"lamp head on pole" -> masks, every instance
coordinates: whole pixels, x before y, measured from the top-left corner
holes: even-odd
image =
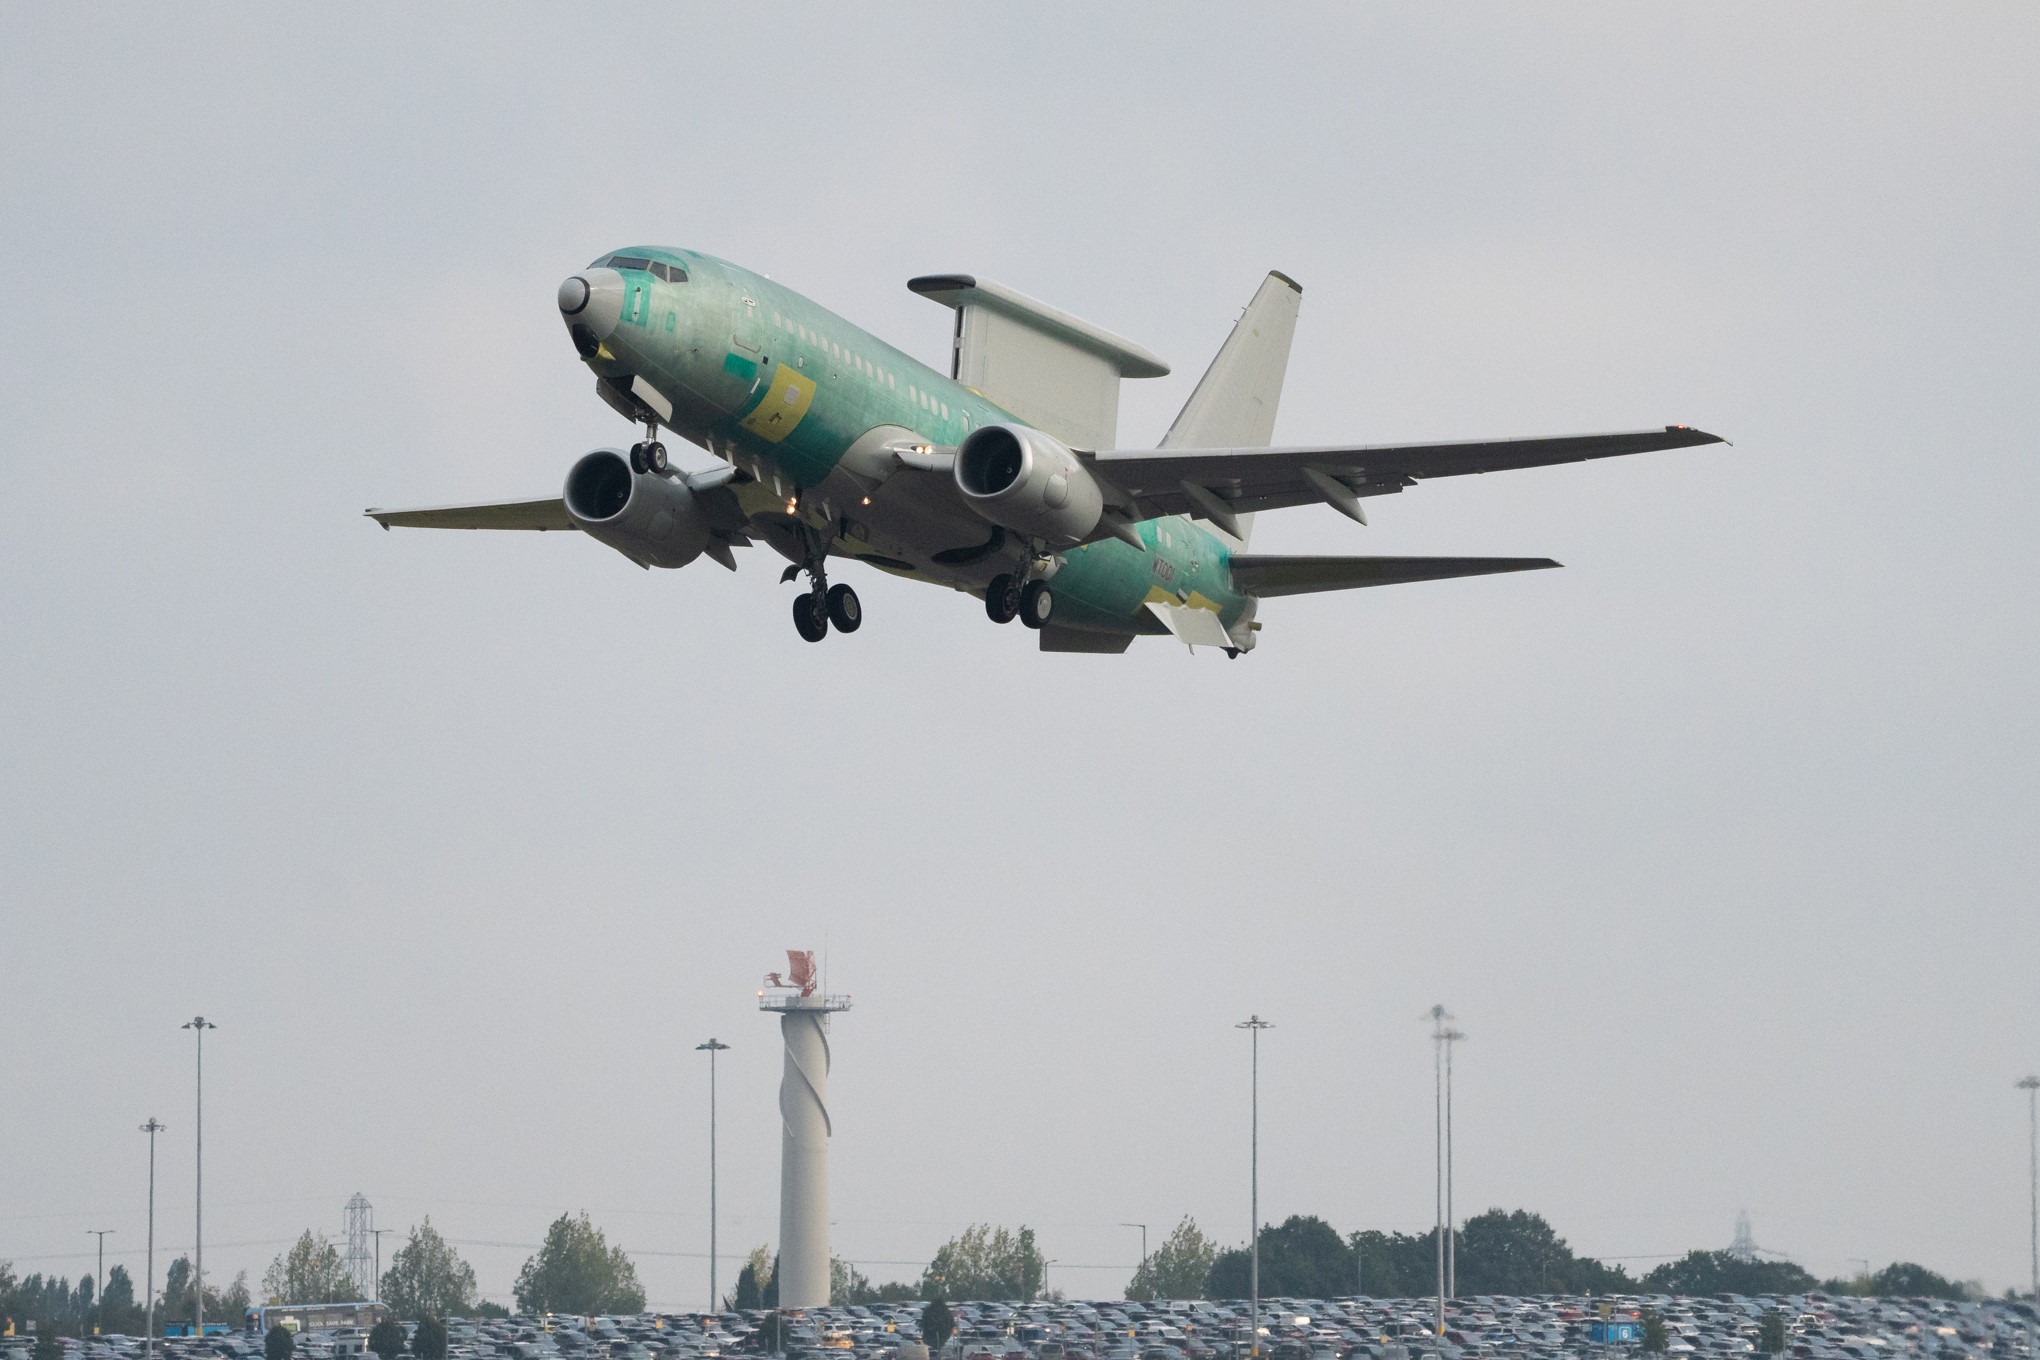
[[[2016,1088],[2031,1092],[2040,1089],[2040,1076],[2029,1075],[2016,1083]]]
[[[153,1135],[158,1132],[165,1131],[168,1127],[152,1116],[147,1122],[139,1127],[139,1131]]]
[[[712,1037],[709,1041],[696,1045],[696,1051],[708,1051],[712,1053],[729,1050],[730,1046]]]
[[[203,1016],[197,1016],[180,1027],[184,1029],[201,1031],[211,1029],[217,1029],[216,1025],[210,1022]]]
[[[1236,1023],[1235,1028],[1257,1031],[1275,1027],[1272,1022],[1264,1021],[1257,1015],[1253,1015],[1246,1021]]]

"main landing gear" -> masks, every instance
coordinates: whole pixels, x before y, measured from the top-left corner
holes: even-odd
[[[1001,573],[988,584],[984,596],[987,615],[994,623],[1004,624],[1017,617],[1030,629],[1040,629],[1049,623],[1055,606],[1055,597],[1045,581],[1035,580],[1022,584],[1013,575]]]
[[[832,624],[841,633],[855,632],[861,623],[861,604],[853,588],[846,584],[824,587],[819,584],[793,601],[792,612],[797,632],[808,642],[820,642],[826,637]]]
[[[855,590],[847,584],[829,585],[826,579],[823,549],[812,533],[802,531],[806,562],[788,567],[782,577],[784,581],[794,580],[803,570],[810,576],[812,586],[792,603],[792,615],[797,632],[807,642],[819,642],[826,638],[832,624],[838,632],[848,634],[856,631],[862,622],[861,604]]]

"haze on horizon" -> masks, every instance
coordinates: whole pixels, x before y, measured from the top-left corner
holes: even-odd
[[[353,7],[332,13],[12,7],[0,13],[0,252],[14,264],[0,330],[0,712],[1,1260],[70,1276],[91,1268],[89,1227],[139,1271],[148,1116],[161,1117],[157,1274],[191,1239],[191,1015],[206,1014],[207,1277],[252,1276],[307,1226],[335,1235],[357,1189],[399,1231],[428,1212],[499,1300],[552,1217],[583,1208],[637,1259],[654,1307],[706,1298],[706,1038],[721,1037],[723,1279],[777,1228],[779,1041],[753,992],[787,947],[817,948],[856,1006],[834,1025],[833,1246],[876,1279],[906,1278],[967,1223],[1031,1224],[1073,1295],[1117,1295],[1139,1252],[1186,1213],[1226,1245],[1247,1237],[1246,1014],[1262,1015],[1262,1214],[1411,1232],[1432,1221],[1430,1005],[1458,1015],[1457,1208],[1531,1208],[1582,1253],[1631,1264],[1729,1242],[1735,1216],[1820,1276],[1906,1258],[1997,1291],[2027,1278],[2026,1072],[2040,1066],[2034,899],[2040,475],[2029,408],[2040,353],[2040,18],[2024,7],[1236,7],[1162,5],[820,10],[771,4],[717,10]],[[1365,530],[1322,508],[1263,516],[1256,550],[1556,556],[1567,570],[1270,602],[1260,648],[1236,664],[1147,640],[1123,657],[1044,657],[969,600],[860,571],[864,629],[816,648],[794,638],[774,557],[649,574],[579,537],[379,533],[362,508],[552,494],[575,456],[631,433],[594,395],[553,308],[558,280],[611,248],[684,243],[760,270],[933,363],[950,317],[904,289],[909,275],[964,269],[1020,289],[1153,348],[1175,372],[1128,388],[1122,440],[1157,439],[1268,268],[1306,290],[1277,436],[1290,443],[1546,434],[1691,422],[1735,445],[1429,484],[1377,503]]]

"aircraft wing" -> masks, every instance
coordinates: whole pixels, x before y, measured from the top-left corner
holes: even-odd
[[[541,531],[578,529],[559,496],[547,499],[398,510],[370,509],[363,512],[386,529],[394,527]]]
[[[1320,502],[1329,503],[1364,523],[1358,498],[1396,492],[1423,479],[1550,465],[1650,451],[1724,442],[1719,436],[1675,424],[1658,429],[1621,433],[1407,445],[1129,450],[1104,450],[1089,456],[1095,473],[1138,503],[1130,508],[1138,519],[1164,514],[1198,515],[1225,524],[1212,512],[1227,515]]]
[[[1459,577],[1560,567],[1554,559],[1534,558],[1265,555],[1236,554],[1229,560],[1234,584],[1240,591],[1263,598]]]

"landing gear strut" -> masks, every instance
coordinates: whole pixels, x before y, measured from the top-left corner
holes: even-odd
[[[807,642],[820,642],[826,637],[832,624],[841,633],[852,633],[860,627],[862,619],[861,604],[854,589],[846,584],[829,585],[826,578],[825,547],[813,532],[802,526],[801,533],[804,562],[787,567],[782,580],[791,581],[804,571],[810,576],[811,587],[793,602],[792,610],[796,631]]]

